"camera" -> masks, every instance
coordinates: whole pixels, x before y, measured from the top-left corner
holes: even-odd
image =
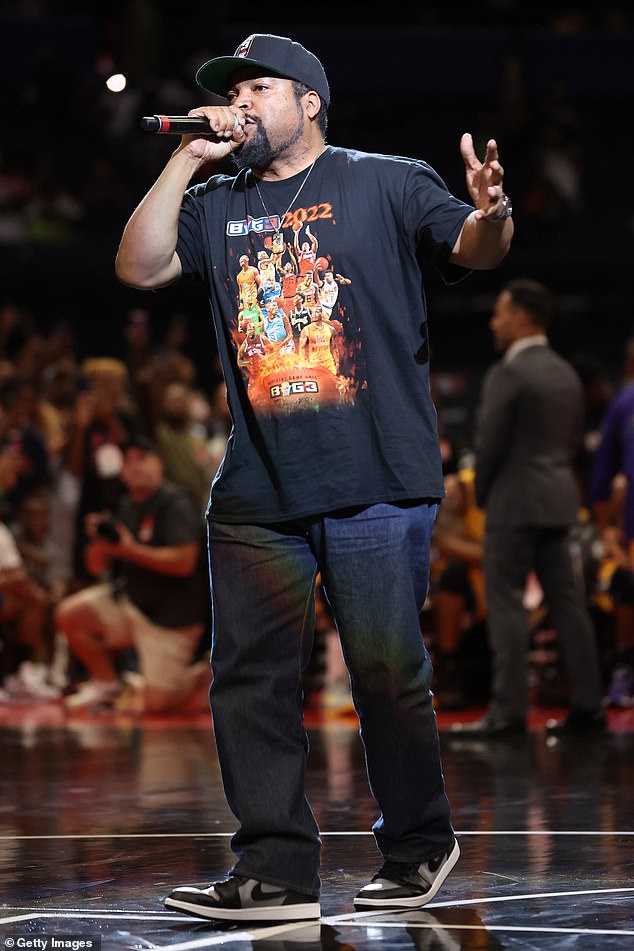
[[[105,516],[100,519],[96,526],[96,532],[99,537],[109,542],[116,543],[120,541],[120,536],[117,528],[115,519],[110,516]]]

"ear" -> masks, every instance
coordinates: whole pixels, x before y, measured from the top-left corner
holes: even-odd
[[[321,99],[318,93],[313,90],[311,90],[304,95],[304,107],[309,118],[314,118],[318,113],[321,107]]]

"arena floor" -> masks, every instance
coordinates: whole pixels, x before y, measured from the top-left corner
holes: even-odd
[[[0,709],[0,937],[3,948],[75,951],[164,948],[173,951],[197,951],[222,945],[234,951],[328,951],[484,949],[634,949],[634,711],[611,712],[608,736],[549,740],[543,724],[560,710],[533,710],[527,737],[482,742],[451,737],[451,716],[439,714],[446,780],[462,857],[438,895],[424,910],[409,912],[354,912],[351,898],[381,864],[370,829],[377,812],[367,787],[356,718],[325,718],[307,708],[306,721],[311,741],[308,794],[323,833],[322,916],[320,923],[240,926],[201,921],[165,911],[161,899],[175,884],[208,882],[224,874],[231,862],[229,841],[235,823],[224,802],[209,718],[205,714],[189,720],[132,718],[114,714],[68,718],[59,704],[22,707],[3,704]]]

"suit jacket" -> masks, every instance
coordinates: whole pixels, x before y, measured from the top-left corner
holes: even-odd
[[[583,402],[582,386],[575,370],[548,345],[534,345],[520,351],[511,361],[499,361],[486,373],[476,419],[475,460],[476,502],[485,509],[487,527],[570,525],[576,520],[580,499],[572,464],[582,437]]]

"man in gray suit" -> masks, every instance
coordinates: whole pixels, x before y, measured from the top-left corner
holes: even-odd
[[[606,729],[601,706],[601,678],[594,627],[588,612],[583,582],[574,570],[568,533],[578,514],[579,492],[572,466],[581,436],[583,406],[581,383],[574,369],[549,346],[546,332],[553,305],[550,291],[533,280],[513,280],[498,295],[490,324],[497,348],[505,354],[485,376],[477,418],[475,472],[476,498],[486,515],[484,562],[488,633],[493,665],[492,698],[486,715],[474,724],[455,724],[454,731],[463,735],[498,736],[525,733],[528,704],[527,659],[529,632],[523,598],[529,573],[535,570],[559,640],[570,689],[570,712],[562,721],[548,721],[547,730],[555,734],[582,733]]]

